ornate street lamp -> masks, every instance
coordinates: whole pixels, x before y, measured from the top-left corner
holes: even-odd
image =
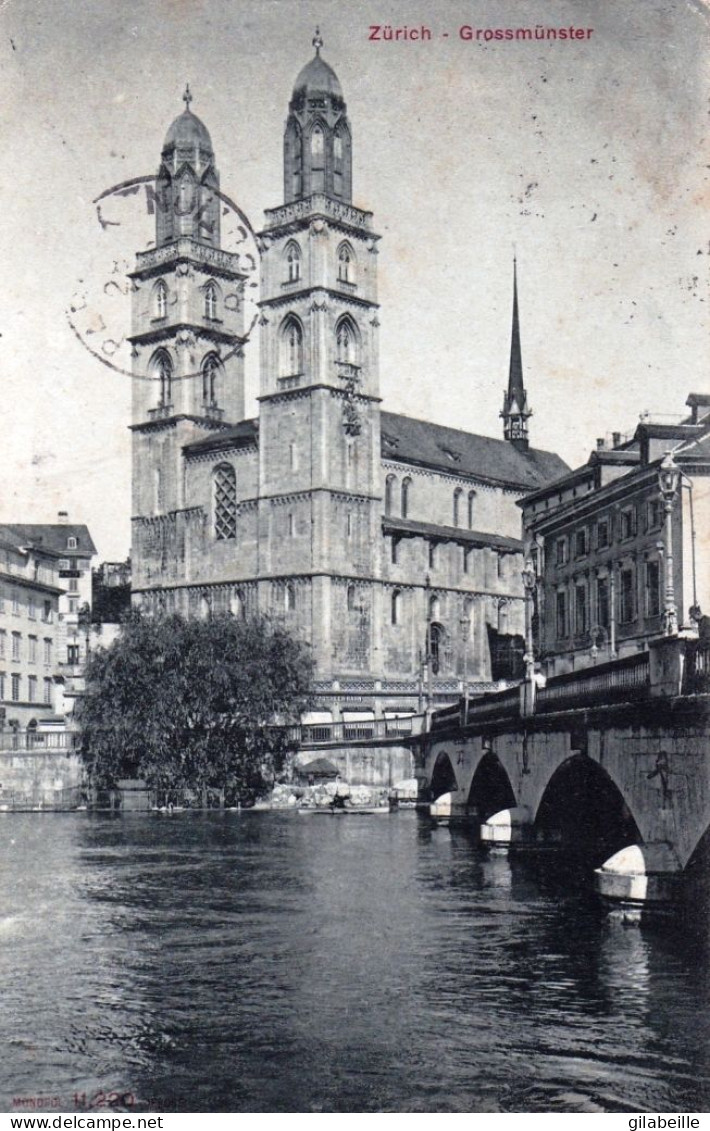
[[[525,653],[524,657],[525,669],[525,677],[528,690],[530,708],[532,712],[535,692],[534,669],[534,646],[532,636],[533,597],[537,582],[536,572],[532,560],[528,558],[521,573],[525,594]]]
[[[680,480],[680,470],[673,460],[670,450],[665,456],[659,468],[658,482],[665,513],[665,564],[666,570],[664,604],[664,630],[666,635],[676,635],[678,631],[678,621],[674,586],[672,512]]]

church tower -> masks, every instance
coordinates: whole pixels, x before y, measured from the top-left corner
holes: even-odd
[[[527,422],[532,413],[527,404],[527,395],[524,387],[520,337],[517,284],[517,263],[514,258],[514,281],[512,330],[508,388],[504,398],[504,405],[500,414],[504,421],[504,438],[520,449],[527,450],[529,443]]]
[[[284,138],[284,204],[268,211],[260,240],[262,253],[260,417],[260,572],[274,578],[287,573],[300,575],[306,621],[316,655],[327,666],[338,662],[331,630],[339,615],[334,588],[377,575],[375,558],[381,541],[380,434],[378,353],[377,240],[371,214],[352,205],[352,136],[340,81],[321,54],[322,40],[316,31],[314,57],[298,74],[289,105]],[[370,639],[362,644],[362,666],[371,667]]]
[[[244,415],[243,336],[243,290],[246,276],[239,270],[239,257],[221,250],[219,180],[211,138],[205,124],[192,112],[189,86],[184,93],[185,109],[170,126],[163,145],[155,190],[150,197],[155,213],[155,246],[138,254],[135,272],[131,275],[133,295],[133,401],[132,405],[134,553],[140,574],[142,523],[177,513],[185,507],[182,446],[242,420]]]

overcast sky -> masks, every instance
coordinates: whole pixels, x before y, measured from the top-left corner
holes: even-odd
[[[311,41],[318,22],[325,43],[323,54],[342,82],[354,134],[354,203],[372,210],[380,234],[381,388],[385,408],[496,436],[509,355],[513,246],[517,246],[524,372],[532,406],[531,441],[578,465],[600,435],[632,430],[642,411],[679,415],[689,391],[708,391],[708,147],[705,139],[709,10],[698,0],[466,0],[351,3],[341,0],[71,0],[6,0],[0,11],[2,134],[5,176],[1,217],[4,269],[0,316],[3,520],[52,522],[59,508],[89,525],[102,558],[122,559],[130,546],[129,378],[97,362],[73,332],[66,315],[72,305],[96,312],[116,340],[129,332],[128,300],[113,282],[152,237],[152,224],[139,198],[129,199],[114,225],[102,229],[92,201],[112,184],[155,173],[164,136],[189,78],[196,111],[211,131],[223,188],[259,228],[264,208],[282,203],[282,132],[293,81],[313,52]],[[569,42],[466,42],[458,37],[461,24],[479,28],[532,27],[593,27],[591,38]],[[370,42],[369,25],[429,26],[434,39],[424,42]],[[249,345],[247,412],[255,412],[257,346]]]

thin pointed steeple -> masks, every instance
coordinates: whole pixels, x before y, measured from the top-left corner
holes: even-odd
[[[527,404],[527,396],[524,385],[520,336],[517,284],[517,258],[514,256],[514,276],[512,328],[508,388],[504,398],[504,405],[500,414],[504,421],[504,438],[520,448],[527,449],[529,443],[527,422],[532,413]]]

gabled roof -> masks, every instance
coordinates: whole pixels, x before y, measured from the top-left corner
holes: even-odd
[[[381,454],[383,459],[397,460],[462,475],[473,476],[485,482],[519,488],[523,490],[533,490],[565,475],[569,470],[568,465],[556,454],[533,448],[521,449],[507,441],[470,433],[397,414],[382,411],[381,416]]]
[[[61,556],[68,554],[93,556],[97,551],[86,524],[58,523],[56,524],[4,524],[0,525],[3,536],[15,541],[20,545],[31,545]],[[69,538],[76,538],[76,547],[70,551],[66,545]]]
[[[249,419],[241,422],[235,426],[212,434],[202,439],[184,445],[183,450],[188,454],[196,454],[204,451],[223,450],[229,448],[250,446],[258,442],[258,419]]]

